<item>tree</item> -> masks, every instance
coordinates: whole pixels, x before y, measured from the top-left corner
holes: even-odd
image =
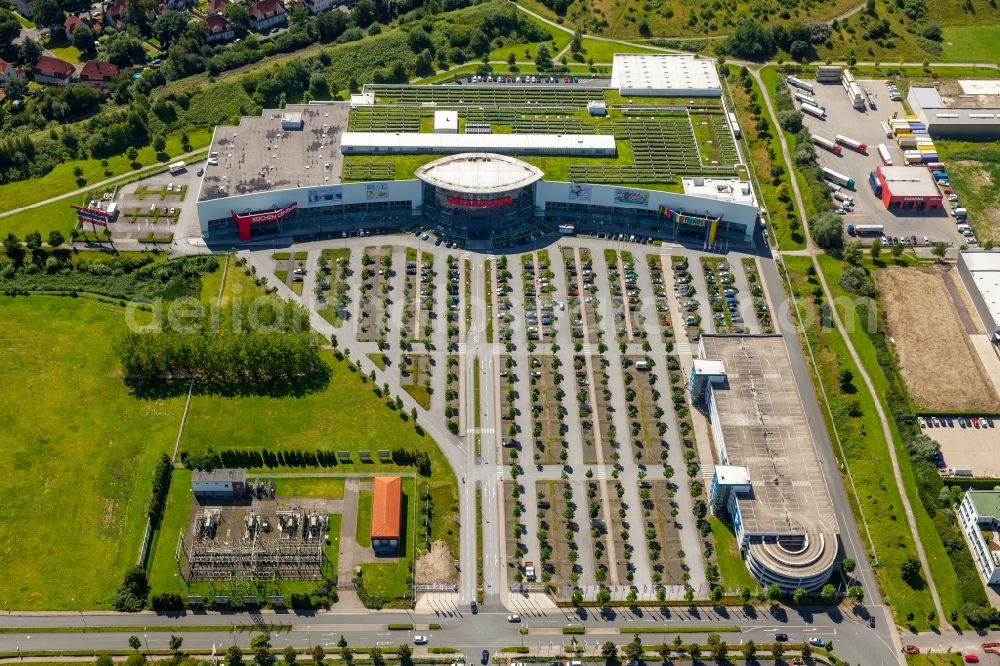
[[[810,659],[812,655],[812,646],[808,641],[804,641],[801,645],[800,649],[801,655],[806,660]]]
[[[265,634],[257,634],[252,637],[250,644],[254,651],[254,659],[256,666],[269,666],[273,660],[273,656],[271,652],[271,643],[269,635]]]
[[[283,659],[284,663],[288,666],[295,666],[297,662],[297,655],[294,647],[288,645],[283,651]]]
[[[242,651],[240,647],[236,645],[232,645],[226,652],[225,661],[226,666],[243,666],[244,663]]]
[[[572,603],[576,606],[580,606],[583,602],[584,598],[582,590],[578,587],[575,587],[572,594]]]
[[[748,640],[742,647],[741,651],[744,656],[748,662],[755,660],[757,652],[757,646],[753,640]]]
[[[330,86],[325,76],[319,72],[315,72],[310,76],[309,87],[309,92],[315,100],[328,100],[331,95]],[[339,14],[339,12],[328,12],[331,14]]]
[[[602,646],[601,653],[603,658],[608,662],[613,662],[617,660],[618,652],[617,647],[613,641],[607,641]]]
[[[855,241],[848,244],[843,248],[841,256],[844,261],[854,266],[858,266],[863,255],[860,241]]]
[[[784,647],[782,643],[775,642],[772,646],[771,650],[771,654],[772,658],[776,661],[781,659],[784,653]]]
[[[321,41],[328,42],[335,40],[347,29],[348,25],[347,15],[339,11],[331,11],[319,14],[315,19],[315,26],[319,37]]]
[[[765,598],[772,603],[777,601],[780,597],[781,592],[779,587],[775,583],[766,588],[765,594]]]
[[[22,43],[18,51],[18,59],[26,66],[34,66],[42,54],[43,50],[42,46],[34,39],[27,37]]]
[[[138,156],[138,151],[135,146],[131,146],[126,150],[126,155],[131,162],[135,162]]]
[[[166,47],[168,47],[181,37],[186,31],[189,20],[189,15],[185,12],[169,10],[159,15],[154,22],[152,30],[155,37]]]
[[[142,45],[142,41],[128,32],[121,32],[107,41],[107,52],[108,60],[119,67],[126,67],[136,64],[144,63],[146,59],[146,54]]]
[[[948,245],[944,242],[939,241],[934,243],[931,249],[932,254],[937,258],[939,262],[944,258],[947,251]]]
[[[412,657],[412,650],[409,645],[404,643],[405,644],[400,644],[397,650],[397,655],[400,662],[401,666],[412,666],[413,662]]]
[[[11,11],[4,9],[0,11],[0,48],[5,50],[12,44],[13,40],[20,35],[21,27],[16,18]]]
[[[748,586],[744,586],[740,588],[739,596],[741,603],[745,605],[749,603],[751,598],[752,592]]]
[[[176,635],[171,635],[169,639],[168,647],[175,652],[179,652],[183,644],[183,637]]]
[[[239,35],[244,35],[250,30],[250,20],[247,8],[241,4],[230,2],[224,8],[223,13],[225,17],[233,27],[235,33]],[[332,14],[339,12],[330,12]]]
[[[687,650],[693,661],[697,661],[701,655],[701,646],[695,643],[693,643],[688,646]]]
[[[841,391],[845,391],[851,387],[854,377],[853,372],[848,368],[843,368],[838,375],[838,379]]]
[[[843,247],[843,221],[841,217],[835,213],[831,212],[824,212],[809,220],[809,226],[812,237],[815,243],[820,247],[826,249],[838,248]]]
[[[113,666],[114,663],[112,658],[108,653],[103,653],[98,655],[95,662],[95,666]]]
[[[882,246],[881,240],[877,238],[873,241],[871,246],[870,251],[872,259],[877,259],[880,257]]]
[[[797,605],[802,603],[806,599],[807,593],[805,589],[801,587],[799,587],[794,590],[792,597],[792,603]]]
[[[820,596],[824,603],[831,605],[835,603],[837,598],[837,594],[836,589],[833,585],[828,583],[820,590]]]
[[[540,71],[545,71],[550,70],[552,65],[551,61],[552,57],[547,45],[543,43],[537,47],[535,58],[535,64]]]
[[[846,573],[850,574],[855,570],[856,566],[856,560],[849,558],[845,558],[841,564],[842,570]]]
[[[637,662],[643,659],[645,651],[640,638],[638,634],[634,634],[632,641],[625,646],[624,654],[628,660]]]
[[[596,593],[595,601],[600,605],[605,605],[609,603],[611,598],[610,591],[603,587]]]
[[[124,15],[126,23],[131,26],[135,26],[142,34],[148,34],[149,22],[149,13],[154,10],[156,6],[153,0],[125,0]]]
[[[775,48],[771,33],[765,28],[755,21],[749,20],[740,23],[732,33],[722,43],[719,50],[722,53],[740,58],[760,61],[768,59],[775,52]]]
[[[635,587],[630,587],[629,591],[626,596],[626,602],[632,604],[637,601],[637,592]]]
[[[846,291],[855,295],[861,296],[874,297],[876,293],[876,287],[865,269],[859,266],[850,266],[843,271],[837,283]]]
[[[77,49],[84,53],[92,54],[95,49],[95,44],[96,38],[94,33],[87,25],[80,25],[72,32],[72,43]]]
[[[141,647],[141,641],[137,635],[131,635],[128,640],[128,645],[134,650],[139,650]]]
[[[314,665],[315,666],[323,666],[324,661],[325,657],[325,650],[321,644],[317,643],[313,648],[311,653]]]
[[[29,249],[34,250],[39,249],[42,244],[42,237],[39,231],[33,231],[26,234],[25,239],[25,243]]]
[[[61,28],[65,18],[65,16],[57,1],[58,0],[34,0],[32,3],[32,19],[37,25],[47,27],[53,29]]]
[[[721,602],[724,595],[724,591],[722,587],[717,585],[713,585],[710,592],[709,598],[713,603],[717,603]]]
[[[900,565],[900,573],[903,580],[912,587],[915,587],[920,581],[922,577],[922,571],[920,561],[913,555],[909,555]]]
[[[848,588],[847,593],[848,598],[849,598],[856,603],[859,604],[863,603],[864,599],[864,589],[859,585],[853,585]]]
[[[942,38],[942,30],[940,26],[933,23],[929,23],[924,28],[922,33],[925,38],[934,41],[940,41]]]
[[[158,153],[165,151],[166,143],[165,139],[162,134],[157,134],[154,138],[152,143],[154,150]]]
[[[713,656],[713,658],[720,662],[724,662],[728,655],[729,648],[727,642],[723,640],[719,634],[713,634],[708,635],[707,642],[708,646]]]

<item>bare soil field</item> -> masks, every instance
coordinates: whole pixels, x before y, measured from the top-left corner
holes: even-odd
[[[909,268],[889,267],[876,272],[876,280],[881,302],[886,311],[887,332],[894,341],[901,371],[913,400],[922,408],[934,411],[974,411],[995,412],[1000,410],[1000,400],[967,334],[951,296],[944,283],[945,275],[941,268]]]
[[[418,559],[415,565],[415,583],[420,584],[428,584],[452,582],[455,578],[456,569],[447,544],[442,539],[432,543],[430,551]]]

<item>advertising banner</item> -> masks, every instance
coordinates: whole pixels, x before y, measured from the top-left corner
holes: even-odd
[[[571,184],[568,199],[569,202],[589,202],[592,198],[592,187],[589,185]]]
[[[110,214],[103,210],[75,205],[71,205],[77,212],[77,219],[79,224],[87,223],[92,225],[107,226],[110,216]]]
[[[640,206],[647,206],[649,201],[649,191],[621,188],[615,188],[614,204]]]
[[[250,239],[250,225],[279,221],[294,212],[297,208],[297,202],[293,203],[285,207],[279,209],[257,213],[250,213],[241,215],[231,210],[231,216],[238,226],[241,241],[246,241]]]
[[[389,194],[388,188],[388,184],[384,183],[371,183],[366,185],[366,200],[376,200],[388,198]]]
[[[339,203],[342,199],[341,187],[325,187],[308,189],[308,203]]]

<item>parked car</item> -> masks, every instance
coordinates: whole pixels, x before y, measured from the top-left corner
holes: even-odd
[[[481,658],[481,663],[485,665],[486,664],[488,663],[489,659],[489,651],[485,649],[482,651]]]
[[[415,635],[413,638],[413,643],[417,645],[422,645],[427,644],[428,640],[427,636],[423,635]]]
[[[808,639],[808,643],[813,646],[823,648],[826,644],[824,639],[819,637],[813,636]]]
[[[980,663],[980,658],[976,655],[968,654],[964,656],[964,662],[966,663],[973,664]]]
[[[783,642],[788,641],[788,636],[786,633],[780,632],[775,634],[775,641]]]
[[[902,650],[904,654],[919,654],[920,651],[918,647],[914,645],[905,645]]]
[[[507,621],[513,623],[518,623],[522,620],[518,614],[511,614],[507,616]]]

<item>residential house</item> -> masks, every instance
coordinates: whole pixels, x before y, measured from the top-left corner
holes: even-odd
[[[400,476],[392,477],[374,477],[373,484],[372,508],[370,533],[371,545],[376,555],[385,556],[397,556],[399,551],[401,535],[402,484]]]
[[[228,19],[222,14],[210,14],[204,19],[207,27],[207,36],[206,41],[209,43],[224,42],[228,42],[234,39],[235,35],[234,31]]]
[[[100,28],[95,28],[95,22],[88,13],[77,15],[71,14],[66,17],[64,24],[64,31],[67,39],[72,41],[72,37],[77,28],[83,25],[89,28],[93,31],[97,32]]]
[[[192,7],[194,3],[193,0],[165,0],[159,4],[159,9],[160,13],[168,10],[177,11],[185,11]]]
[[[112,0],[109,2],[105,3],[103,10],[104,16],[104,23],[119,30],[123,29],[125,25],[125,4],[124,0]]]
[[[80,82],[97,88],[103,88],[115,78],[119,72],[119,68],[110,62],[97,60],[89,60],[82,68],[79,78]]]
[[[301,0],[301,4],[313,15],[330,10],[340,4],[340,0]]]
[[[207,5],[207,15],[223,14],[226,6],[228,4],[228,0],[208,0]]]
[[[5,81],[11,78],[20,77],[20,73],[16,70],[14,66],[2,59],[0,59],[0,81]]]
[[[42,55],[36,64],[33,69],[34,80],[39,83],[59,85],[65,85],[71,81],[75,73],[75,69],[73,65],[66,61],[52,56]]]
[[[259,0],[251,5],[249,9],[249,14],[251,25],[254,31],[259,32],[263,32],[274,26],[284,22],[286,18],[286,11],[284,6],[280,0]]]

